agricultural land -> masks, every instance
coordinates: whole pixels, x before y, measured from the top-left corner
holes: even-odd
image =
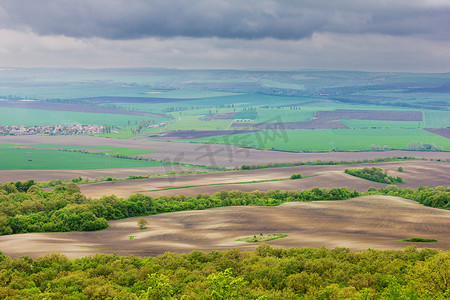
[[[299,295],[312,295],[310,299],[446,299],[450,290],[442,285],[442,277],[449,282],[450,220],[450,100],[448,92],[449,73],[436,74],[312,71],[198,71],[166,69],[67,70],[5,68],[0,71],[0,294],[13,299],[40,298],[95,299],[164,299],[221,295],[218,299],[236,298],[236,290],[252,299],[297,299]],[[440,273],[441,279],[428,279]]]

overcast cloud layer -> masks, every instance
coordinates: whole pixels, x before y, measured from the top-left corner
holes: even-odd
[[[202,68],[299,69],[305,68],[326,69],[353,69],[383,71],[416,71],[441,72],[450,71],[450,0],[364,0],[316,1],[224,0],[46,0],[0,0],[0,65],[7,66],[152,67]]]

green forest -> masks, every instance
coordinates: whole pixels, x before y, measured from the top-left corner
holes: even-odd
[[[188,254],[166,253],[157,257],[120,256],[100,254],[77,259],[69,259],[59,254],[49,254],[35,260],[25,257],[13,259],[0,254],[0,299],[8,299],[261,299],[431,299],[448,299],[450,295],[450,252],[440,252],[430,249],[417,250],[415,246],[411,246],[402,251],[369,249],[361,252],[353,252],[346,248],[336,248],[329,250],[325,248],[278,249],[262,243],[253,251],[240,251],[236,249],[206,253],[195,251]]]
[[[437,208],[450,209],[450,189],[445,187],[421,187],[417,190],[407,189],[400,189],[396,186],[389,186],[385,189],[370,188],[366,193],[360,193],[355,190],[351,191],[347,188],[314,188],[310,190],[294,191],[284,191],[276,190],[264,192],[260,191],[247,192],[237,191],[222,191],[213,195],[205,194],[199,194],[195,197],[189,197],[182,195],[153,197],[142,194],[135,194],[126,199],[113,196],[104,196],[98,199],[91,199],[82,194],[78,185],[72,182],[64,186],[57,186],[50,192],[44,191],[35,185],[33,180],[24,182],[8,183],[0,185],[0,234],[3,235],[32,232],[51,232],[92,231],[104,229],[108,227],[107,221],[139,216],[144,216],[170,212],[192,210],[201,210],[216,207],[253,205],[264,206],[273,206],[288,202],[298,201],[343,200],[366,194],[376,194],[397,196],[417,201],[421,204]]]
[[[386,171],[381,169],[382,168],[374,167],[366,167],[362,169],[345,169],[345,173],[358,177],[376,182],[384,183],[389,184],[399,184],[403,183],[403,179],[401,177],[397,177],[389,176]]]

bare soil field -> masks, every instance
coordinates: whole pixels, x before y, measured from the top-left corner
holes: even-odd
[[[450,139],[450,128],[446,128],[434,129],[425,128],[424,130],[444,137]]]
[[[275,247],[287,248],[294,247],[346,247],[357,251],[369,248],[380,249],[402,249],[412,244],[400,240],[413,237],[438,239],[438,243],[413,243],[420,248],[450,249],[450,212],[423,206],[413,201],[387,196],[365,196],[347,200],[337,201],[293,202],[274,207],[226,207],[200,211],[177,212],[145,217],[149,223],[147,230],[139,230],[137,224],[138,217],[110,222],[110,228],[96,232],[46,233],[0,236],[0,250],[6,255],[14,257],[22,256],[39,257],[51,252],[59,252],[71,258],[102,253],[114,253],[118,255],[156,256],[167,251],[184,253],[196,250],[207,251],[235,248],[243,250],[253,250],[259,243],[236,242],[236,239],[261,234],[279,233],[288,234],[286,238],[265,242]]]
[[[423,121],[423,116],[421,111],[399,111],[377,110],[348,110],[338,109],[333,111],[316,111],[315,117],[323,121],[328,120],[357,119],[364,120],[378,120],[401,121]]]
[[[315,165],[306,165],[295,167],[275,168],[245,171],[235,171],[190,175],[184,175],[116,182],[106,182],[82,185],[80,190],[89,197],[95,198],[113,194],[119,197],[128,197],[134,193],[144,193],[154,197],[164,195],[175,195],[182,194],[188,196],[195,196],[201,193],[213,194],[222,190],[236,190],[249,191],[260,190],[264,191],[277,189],[288,190],[295,190],[310,189],[314,187],[326,188],[339,187],[347,187],[352,190],[365,191],[370,187],[386,187],[387,185],[355,177],[344,173],[345,168],[360,168],[374,165]],[[421,186],[448,186],[450,182],[450,164],[442,162],[418,161],[405,161],[377,164],[375,166],[388,170],[389,176],[401,176],[405,182],[399,185],[400,188],[411,188],[415,189]],[[295,180],[291,180],[260,182],[251,182],[278,179],[288,179],[293,173],[299,173],[303,176],[314,176]],[[396,171],[402,165],[404,172]]]
[[[450,152],[387,151],[379,152],[334,152],[312,153],[294,153],[275,151],[249,149],[228,145],[198,144],[188,143],[155,141],[145,137],[138,137],[134,139],[117,139],[88,136],[0,136],[0,143],[23,144],[27,145],[38,144],[51,144],[74,145],[89,147],[101,146],[110,147],[124,147],[138,150],[161,151],[143,155],[141,156],[161,160],[167,160],[198,165],[210,165],[231,168],[239,167],[244,164],[248,165],[257,164],[291,162],[323,160],[324,161],[350,161],[397,156],[412,156],[420,158],[435,159],[450,159]]]

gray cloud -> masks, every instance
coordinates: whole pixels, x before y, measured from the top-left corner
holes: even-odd
[[[39,35],[61,35],[78,38],[101,38],[115,40],[125,40],[152,37],[164,38],[181,37],[203,38],[212,37],[235,39],[255,39],[272,38],[280,40],[300,40],[322,32],[361,34],[370,33],[395,36],[417,36],[439,40],[450,40],[450,6],[443,1],[435,0],[401,0],[393,1],[371,0],[314,1],[260,0],[93,0],[3,0],[0,4],[0,28],[33,32]]]

